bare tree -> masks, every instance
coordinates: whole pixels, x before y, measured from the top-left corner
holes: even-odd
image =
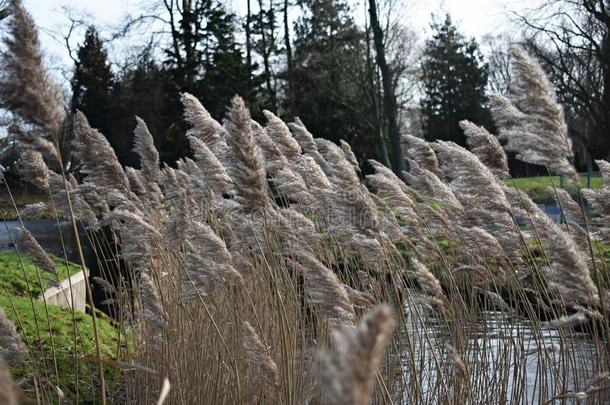
[[[610,153],[610,2],[602,0],[547,0],[541,7],[519,18],[525,28],[527,48],[541,61],[547,70],[561,100],[565,107],[570,124],[572,134],[576,136],[576,143],[582,143],[582,150],[594,151],[596,157],[608,157]]]
[[[395,83],[392,79],[392,74],[386,58],[386,48],[384,42],[384,36],[379,19],[375,0],[369,0],[369,14],[376,54],[376,61],[380,71],[381,75],[383,90],[383,102],[388,136],[391,148],[391,162],[392,170],[399,175],[405,168],[405,164],[402,155],[398,122],[398,109],[395,91]]]
[[[504,94],[508,92],[511,79],[510,54],[510,46],[514,41],[508,34],[501,34],[497,35],[487,35],[482,38],[482,48],[486,48],[487,60],[489,68],[488,86],[491,93]]]
[[[283,18],[284,40],[286,59],[286,82],[287,114],[286,114],[289,119],[293,118],[295,111],[294,98],[293,69],[294,71],[293,63],[293,59],[290,35],[289,8],[290,7],[289,0],[283,0]]]

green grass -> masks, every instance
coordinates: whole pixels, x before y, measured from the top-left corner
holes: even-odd
[[[0,296],[0,304],[4,309],[7,316],[16,326],[23,340],[28,343],[36,364],[35,366],[28,355],[23,363],[10,367],[16,381],[24,379],[23,388],[30,398],[34,398],[33,375],[46,376],[52,384],[58,384],[64,392],[68,403],[74,402],[78,381],[79,402],[93,401],[98,394],[97,381],[97,365],[91,360],[96,358],[96,352],[92,320],[90,316],[81,311],[75,311],[74,316],[77,327],[76,347],[78,348],[78,369],[74,354],[75,341],[73,315],[72,310],[52,305],[48,306],[49,318],[46,317],[43,301],[34,301],[34,307],[28,297]],[[108,318],[98,312],[97,325],[101,342],[102,358],[107,359],[116,359],[117,341],[117,332]],[[55,375],[51,337],[49,330],[49,322],[57,361],[58,376]],[[113,376],[113,367],[107,367],[107,376]],[[38,322],[40,334],[40,342],[37,338],[36,322]],[[40,369],[44,363],[45,370]]]
[[[28,290],[27,285],[29,284],[31,294],[35,297],[40,296],[42,292],[49,287],[49,280],[55,280],[55,276],[41,271],[42,286],[38,280],[36,267],[32,262],[29,255],[23,254],[18,255],[14,252],[0,252],[0,293],[4,295],[7,290],[9,294],[19,296],[28,296]],[[80,271],[80,267],[70,263],[66,264],[63,259],[53,255],[49,255],[56,265],[59,275],[59,281]]]
[[[560,180],[559,176],[539,176],[535,177],[528,177],[509,179],[504,180],[504,183],[509,186],[514,186],[524,191],[536,202],[548,202],[553,201],[553,192],[547,188],[554,186],[559,188],[560,184]],[[596,173],[591,179],[591,188],[598,189],[602,187],[602,178]],[[581,175],[580,179],[582,188],[587,187],[587,179],[586,175]],[[575,193],[575,187],[566,183],[564,188],[571,193]]]
[[[35,398],[35,393],[32,376],[39,375],[39,384],[47,381],[60,387],[65,394],[68,404],[75,401],[78,386],[79,402],[86,403],[94,401],[99,392],[97,379],[96,348],[91,316],[81,311],[74,311],[53,305],[48,306],[48,316],[43,302],[35,299],[32,305],[23,270],[29,283],[31,297],[38,298],[49,285],[50,274],[41,272],[42,285],[39,283],[35,266],[28,255],[11,252],[1,252],[0,257],[0,304],[9,319],[15,324],[21,337],[29,346],[32,356],[28,356],[22,364],[12,365],[11,370],[16,380],[24,380],[22,387],[29,398]],[[116,359],[117,341],[117,331],[108,317],[97,311],[97,325],[101,342],[102,359]],[[80,267],[70,263],[68,265],[60,258],[50,255],[57,267],[60,280],[80,271]],[[42,403],[58,401],[54,398],[43,398]],[[115,375],[111,366],[106,368],[109,376]],[[57,376],[55,372],[54,353],[57,363]],[[78,348],[75,359],[74,347]]]

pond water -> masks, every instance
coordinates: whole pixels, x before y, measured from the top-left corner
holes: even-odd
[[[34,236],[43,249],[60,257],[64,256],[64,248],[69,261],[78,262],[79,260],[73,229],[71,223],[64,221],[58,221],[54,219],[24,220],[24,225]],[[22,224],[18,221],[3,221],[0,226],[0,251],[7,252],[14,252],[16,244],[20,251],[24,251],[22,245],[23,241],[17,228]]]
[[[520,404],[563,403],[575,403],[574,393],[587,390],[600,371],[606,366],[607,350],[603,347],[596,347],[595,341],[587,334],[549,328],[533,328],[528,320],[519,319],[503,312],[481,312],[479,319],[466,334],[467,340],[461,344],[464,349],[460,352],[470,376],[470,387],[475,403],[496,404]],[[407,383],[423,387],[419,393],[409,392],[404,399],[404,403],[433,403],[432,398],[438,398],[443,391],[443,380],[452,375],[451,360],[447,358],[447,344],[453,344],[447,324],[435,317],[423,319],[421,315],[411,316],[404,331],[413,343],[411,354],[406,353],[403,360]],[[586,401],[580,403],[610,403],[610,397],[603,391],[593,395]],[[418,370],[420,381],[409,381],[414,369]]]

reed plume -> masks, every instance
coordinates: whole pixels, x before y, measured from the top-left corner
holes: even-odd
[[[329,178],[341,183],[348,185],[355,185],[360,183],[358,176],[352,165],[346,157],[342,149],[336,144],[325,139],[316,139],[316,143],[320,152],[327,163],[325,173]]]
[[[568,305],[599,304],[599,294],[588,270],[585,257],[576,244],[571,236],[565,232],[547,215],[535,204],[527,194],[515,188],[507,188],[506,193],[514,209],[524,217],[530,220],[547,253],[549,261],[549,266],[545,266],[549,286],[558,290],[562,298]]]
[[[422,290],[433,299],[433,302],[443,305],[446,300],[446,296],[442,289],[440,282],[428,268],[418,260],[415,258],[411,258],[411,263],[417,280]]]
[[[162,304],[157,287],[148,273],[144,272],[140,276],[141,281],[140,286],[140,296],[142,308],[142,318],[157,328],[163,328],[166,324],[168,315]],[[158,335],[162,331],[156,330],[154,333]]]
[[[348,294],[336,275],[322,263],[310,254],[305,253],[298,255],[298,261],[297,265],[306,282],[306,292],[311,302],[318,308],[320,312],[327,320],[332,330],[353,326],[355,321],[355,315],[353,307]]]
[[[228,157],[227,136],[226,131],[220,123],[211,117],[209,113],[203,106],[196,97],[188,93],[182,93],[181,100],[184,107],[184,120],[192,126],[187,132],[187,137],[193,137],[198,139],[205,143],[209,148],[224,165],[229,164]]]
[[[359,174],[361,170],[357,159],[351,148],[351,147],[348,143],[341,139],[340,142],[340,146],[343,151],[345,156],[348,161],[353,167],[355,171]]]
[[[603,185],[599,190],[585,189],[581,190],[583,196],[591,206],[592,210],[599,216],[600,227],[598,232],[600,239],[607,243],[610,242],[610,214],[610,163],[604,160],[595,160],[600,170],[603,180]]]
[[[602,188],[597,190],[585,189],[582,190],[584,196],[591,205],[592,209],[598,214],[606,218],[610,216],[610,163],[604,160],[595,160],[600,170],[603,181]]]
[[[229,171],[236,186],[236,198],[246,213],[263,212],[269,207],[265,167],[260,149],[256,143],[252,132],[250,115],[242,99],[237,96],[232,99],[232,106],[229,111],[227,123],[227,140],[233,161]]]
[[[202,170],[205,170],[204,180],[217,195],[230,194],[233,188],[233,183],[224,166],[212,152],[204,142],[194,136],[190,136],[189,139],[190,143],[196,162]]]
[[[384,196],[384,199],[391,203],[392,208],[398,215],[409,223],[417,223],[418,219],[415,210],[415,201],[409,196],[407,187],[402,180],[401,180],[390,170],[376,161],[369,160],[376,173],[371,175],[367,175],[366,179],[368,183]]]
[[[467,143],[470,149],[479,159],[484,164],[496,175],[500,178],[506,178],[510,177],[507,157],[496,137],[492,135],[482,126],[478,126],[467,120],[462,120],[459,124],[466,136]]]
[[[90,126],[88,120],[81,112],[77,112],[75,116],[74,126],[75,136],[73,143],[74,149],[74,154],[81,166],[80,171],[87,176],[87,180],[93,182],[100,190],[116,189],[124,192],[128,192],[128,180],[121,165],[120,164],[113,149],[106,138],[98,131]]]
[[[264,110],[263,112],[267,120],[267,125],[264,127],[266,132],[281,152],[289,161],[297,160],[302,153],[300,145],[291,134],[287,125],[280,119],[270,111]]]
[[[53,261],[40,245],[27,228],[20,226],[18,229],[21,236],[24,240],[24,246],[31,255],[33,263],[41,270],[54,276],[58,275],[57,269]]]
[[[438,155],[442,170],[452,179],[449,185],[464,208],[466,216],[472,225],[480,227],[494,236],[500,243],[511,259],[520,260],[521,255],[518,234],[511,214],[510,207],[503,190],[503,186],[495,175],[473,154],[465,149],[453,143],[438,141],[432,144]]]
[[[463,381],[468,382],[469,380],[469,374],[466,365],[459,354],[456,348],[451,345],[447,345],[447,349],[449,358],[458,377]]]
[[[299,173],[309,189],[315,190],[320,189],[329,189],[333,186],[321,167],[312,156],[304,156],[296,163],[296,171]]]
[[[18,165],[18,171],[22,178],[29,182],[41,190],[47,190],[49,187],[49,175],[47,166],[41,153],[34,150],[24,150],[21,154]]]
[[[506,254],[504,250],[496,237],[482,228],[476,226],[470,227],[457,226],[457,231],[464,241],[466,247],[469,247],[470,254],[474,257],[478,257],[482,253],[485,260],[492,258],[504,258]]]
[[[565,315],[555,319],[548,321],[548,325],[553,328],[571,328],[582,324],[588,321],[587,317],[584,313],[580,312],[575,313],[570,315]]]
[[[307,129],[300,120],[297,122],[288,124],[289,129],[291,130],[292,134],[299,144],[304,154],[312,158],[326,174],[328,170],[327,163],[323,156],[320,153],[316,141],[311,133]]]
[[[14,324],[6,315],[2,307],[0,307],[0,348],[2,351],[1,356],[10,364],[22,360],[28,352],[28,350],[21,338]]]
[[[444,175],[439,166],[439,163],[437,157],[429,143],[422,139],[411,135],[406,134],[402,136],[402,144],[407,158],[416,162],[421,167],[433,173],[441,179],[444,179]]]
[[[585,218],[584,218],[582,210],[580,206],[572,197],[569,192],[562,188],[553,188],[549,187],[548,190],[550,194],[552,194],[555,201],[561,208],[564,212],[572,216],[576,219],[580,221],[584,222]]]
[[[131,167],[125,167],[125,174],[127,178],[128,182],[129,189],[139,197],[144,197],[148,196],[148,191],[145,185],[146,181],[142,174],[142,172]]]
[[[206,294],[213,290],[218,286],[224,283],[235,285],[244,282],[241,274],[234,268],[232,256],[223,240],[215,234],[211,227],[199,221],[192,220],[187,224],[186,235],[186,241],[188,241],[185,268],[186,276],[184,280],[185,290],[183,296],[189,298],[196,298],[200,291]]]
[[[72,213],[78,221],[90,228],[96,228],[99,223],[96,213],[92,209],[88,202],[85,200],[84,195],[91,198],[95,197],[94,194],[87,193],[83,193],[84,188],[81,184],[77,190],[70,182],[65,182],[62,176],[49,170],[49,186],[52,196],[52,203],[51,212],[55,213],[62,218],[71,218]],[[72,211],[68,204],[68,197],[66,193],[67,188],[72,204]],[[105,207],[107,206],[104,202],[98,201]]]
[[[439,202],[450,211],[457,215],[461,215],[465,209],[456,197],[450,186],[439,178],[436,174],[422,167],[417,162],[413,161],[410,164],[410,168],[409,172],[403,172],[402,175],[408,185],[422,195]]]
[[[0,105],[4,108],[9,110],[27,123],[35,125],[43,131],[42,137],[56,141],[65,116],[64,105],[60,90],[52,81],[44,65],[37,29],[32,17],[24,8],[21,0],[11,0],[9,7],[12,15],[9,25],[9,35],[4,38],[4,44],[6,48],[0,55],[0,62],[3,67],[3,74],[0,80]],[[57,150],[54,155],[49,157],[57,157]]]
[[[42,202],[37,202],[39,203],[34,203],[25,205],[19,212],[20,216],[25,219],[38,219],[48,215],[51,211],[48,205]]]
[[[144,121],[138,117],[136,117],[137,125],[134,131],[134,137],[135,141],[133,150],[137,153],[140,159],[141,172],[147,184],[150,183],[155,183],[160,176],[160,171],[159,154],[154,144],[154,140],[148,129],[148,128]]]
[[[323,381],[324,402],[335,405],[364,405],[369,404],[375,381],[375,377],[382,360],[386,344],[391,338],[395,325],[394,316],[391,309],[385,304],[368,312],[362,320],[356,329],[346,329],[335,334],[334,343],[335,343],[334,352],[326,354],[323,358]]]
[[[517,158],[525,162],[548,167],[552,171],[576,179],[576,173],[572,162],[573,158],[572,143],[568,135],[568,128],[565,120],[563,108],[557,101],[552,85],[538,62],[527,53],[522,47],[516,45],[511,48],[513,79],[510,84],[510,97],[506,98],[498,95],[490,95],[492,115],[499,129],[499,137],[506,141],[505,150],[517,153]]]
[[[277,364],[275,362],[271,357],[267,349],[250,323],[246,321],[242,322],[244,332],[242,338],[242,344],[246,351],[249,357],[249,362],[254,366],[260,370],[263,377],[263,381],[270,386],[277,386],[279,383],[279,377]]]
[[[353,288],[346,284],[342,284],[348,294],[354,308],[365,309],[369,309],[375,305],[375,298],[372,294],[365,292],[357,290]]]

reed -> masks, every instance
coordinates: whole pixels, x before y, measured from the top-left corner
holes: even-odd
[[[400,403],[539,403],[569,398],[608,399],[608,326],[606,294],[609,279],[604,255],[610,248],[603,237],[607,228],[610,163],[600,162],[606,186],[600,191],[582,191],[595,210],[591,215],[562,190],[553,190],[564,211],[585,224],[554,224],[526,195],[500,181],[507,173],[506,156],[497,140],[482,127],[462,121],[470,150],[448,142],[430,142],[407,135],[403,139],[411,170],[399,176],[374,160],[370,162],[374,172],[363,177],[350,145],[315,138],[300,120],[289,124],[265,111],[266,123],[254,123],[242,99],[235,97],[223,124],[215,120],[193,95],[182,94],[193,158],[162,166],[151,135],[143,121],[137,119],[134,150],[140,158],[140,169],[121,166],[107,140],[78,113],[74,116],[76,177],[52,171],[41,151],[25,151],[18,166],[23,178],[50,196],[49,200],[22,208],[21,213],[30,217],[45,213],[83,225],[83,237],[92,241],[100,271],[91,287],[104,293],[103,305],[114,314],[113,350],[91,350],[92,343],[81,338],[85,324],[75,315],[70,361],[97,366],[85,369],[98,398],[119,403],[329,403],[333,404]],[[499,133],[525,161],[545,164],[551,171],[572,176],[572,153],[562,111],[540,66],[520,49],[515,48],[515,80],[510,99],[492,98]],[[50,361],[27,353],[41,345],[41,336],[28,336],[15,306],[0,311],[0,349],[15,374],[31,371],[30,384],[12,380],[0,361],[0,397],[12,402],[16,392],[41,401],[77,402],[85,394],[66,384]],[[25,245],[41,272],[56,276],[55,266],[28,230],[24,228]],[[56,126],[59,115],[33,105],[30,114],[40,114],[40,124]],[[53,340],[52,310],[37,314]],[[53,352],[61,361],[66,352],[60,346]],[[17,366],[10,354],[22,352]],[[101,344],[110,335],[96,332]]]

